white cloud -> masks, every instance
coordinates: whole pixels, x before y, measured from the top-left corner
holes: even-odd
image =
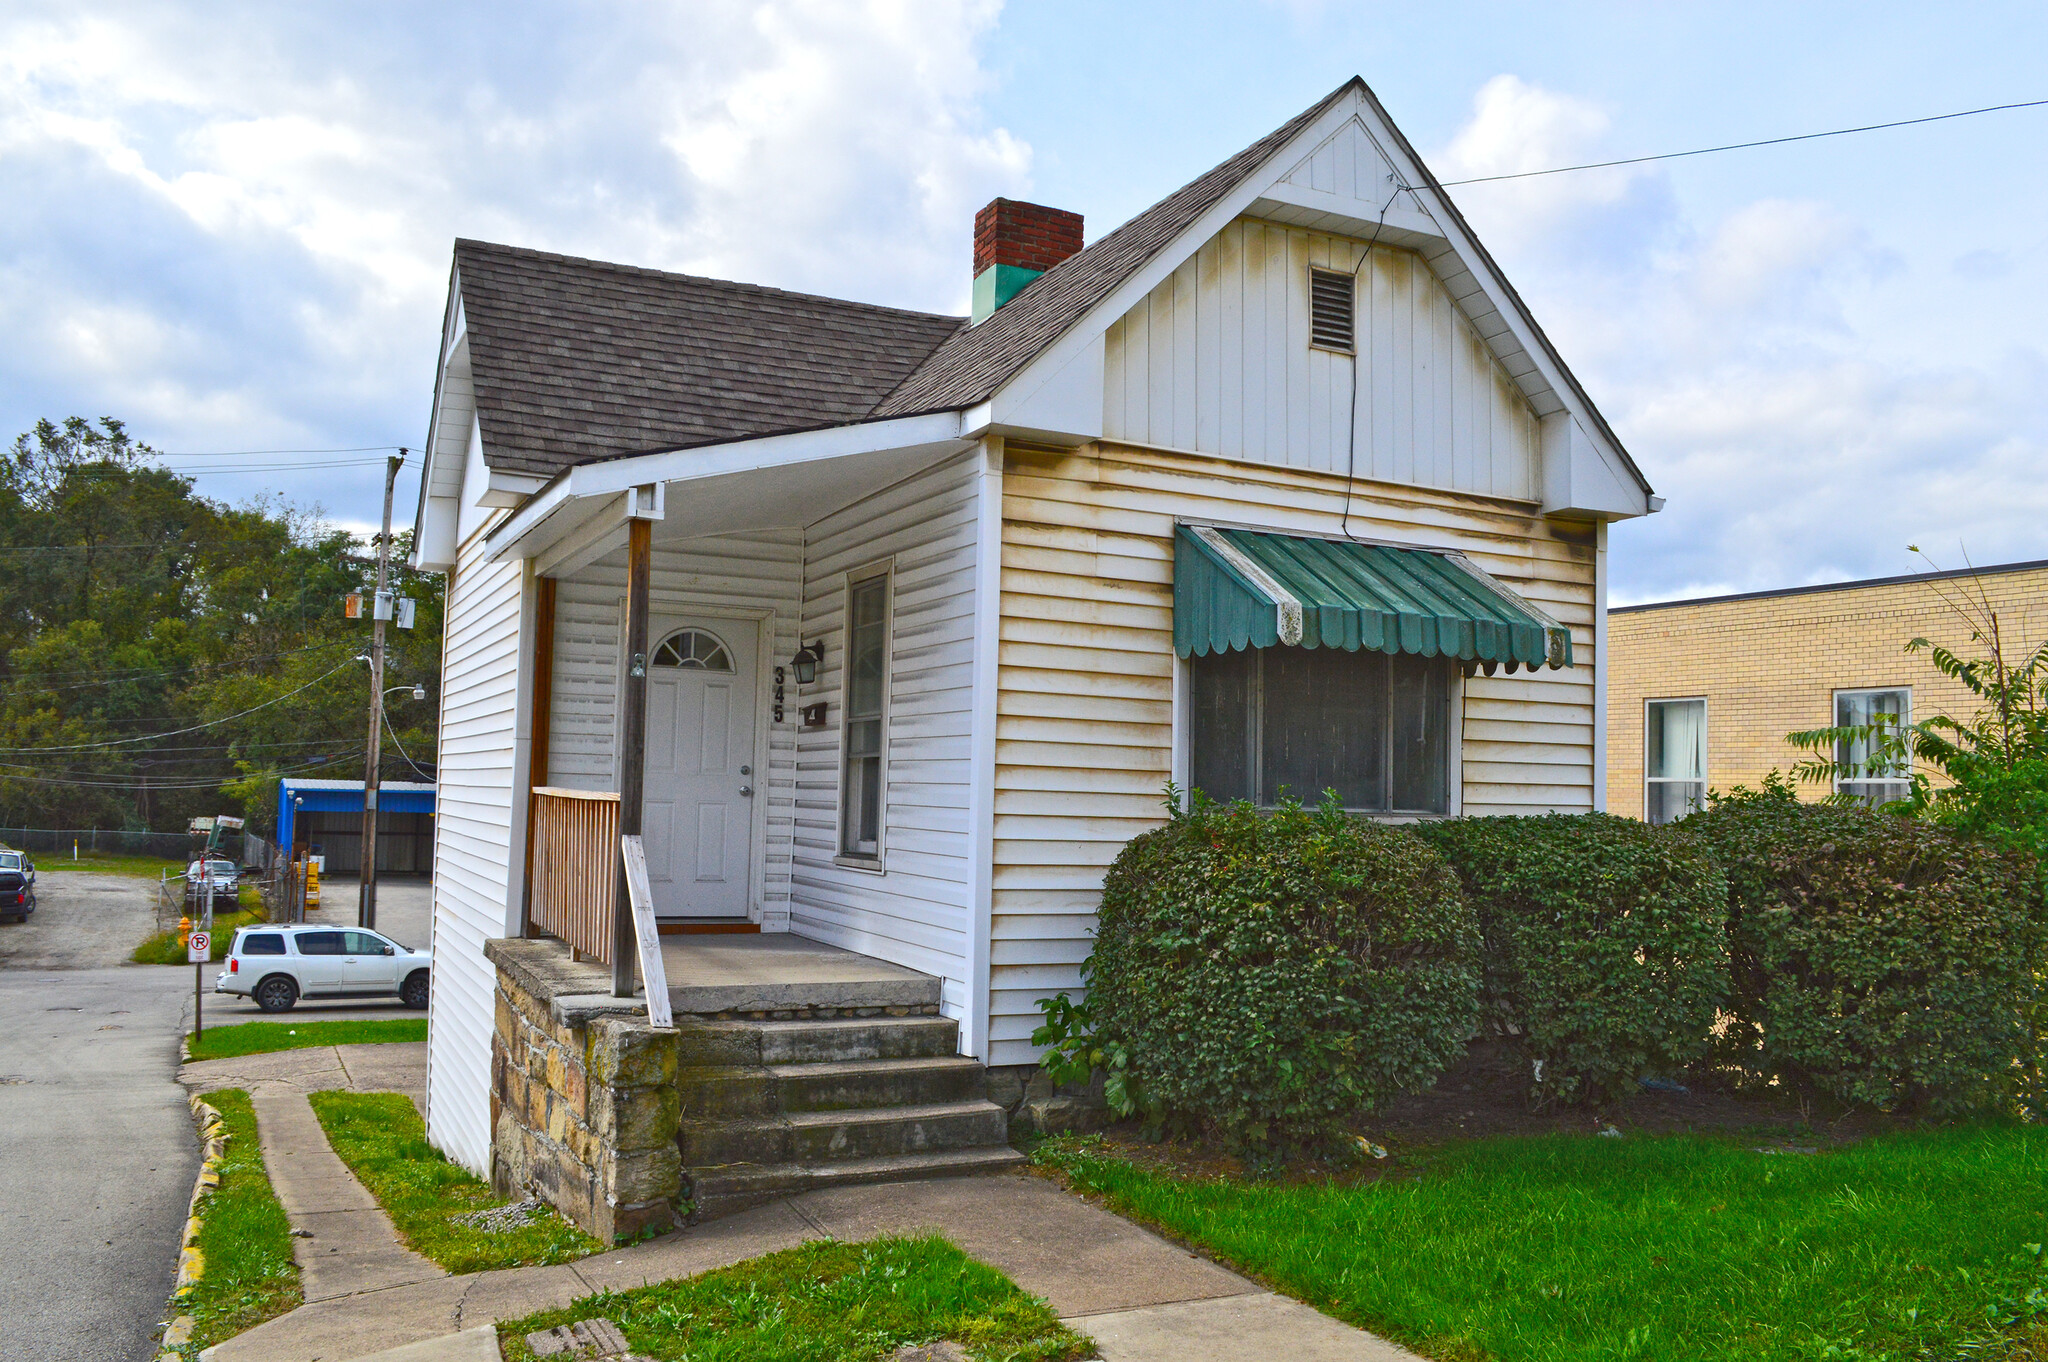
[[[1652,165],[1468,187],[1454,193],[1668,505],[1663,513],[1615,530],[1616,603],[1915,571],[1906,543],[1964,545],[1977,563],[2043,556],[2048,489],[2037,472],[2048,458],[2048,357],[2030,347],[1984,363],[1955,355],[1899,326],[1922,303],[1905,262],[1881,240],[1884,223],[1865,221],[1828,199],[1760,196],[1702,220],[1673,191],[1666,169]],[[1445,178],[1536,169],[1643,150],[1606,146],[1607,121],[1586,103],[1504,76],[1488,82],[1444,155]]]
[[[17,5],[0,18],[0,173],[10,185],[12,222],[0,222],[0,402],[17,429],[41,415],[114,412],[163,447],[258,447],[417,439],[453,239],[463,235],[915,307],[965,309],[972,212],[990,196],[1028,191],[1031,148],[982,114],[988,86],[981,50],[999,14],[997,0],[703,0],[521,12],[479,3],[387,11],[235,4],[151,7],[106,3]],[[363,499],[340,474],[308,492],[342,505]]]

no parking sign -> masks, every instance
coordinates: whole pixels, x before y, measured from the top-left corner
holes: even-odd
[[[207,962],[210,958],[210,932],[202,929],[190,931],[188,939],[188,962],[198,964]]]

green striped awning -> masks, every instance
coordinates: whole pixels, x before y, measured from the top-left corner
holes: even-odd
[[[1182,657],[1281,644],[1449,657],[1493,669],[1573,665],[1570,631],[1456,553],[1203,526],[1180,526],[1175,539],[1175,649]]]

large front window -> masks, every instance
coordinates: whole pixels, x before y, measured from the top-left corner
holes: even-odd
[[[1347,809],[1380,813],[1448,813],[1450,808],[1451,699],[1456,677],[1455,663],[1403,654],[1278,646],[1217,653],[1190,659],[1191,785],[1218,801],[1245,799],[1266,807],[1290,797],[1314,805],[1331,789]]]
[[[1647,821],[1657,825],[1670,823],[1704,807],[1706,791],[1706,702],[1704,698],[1647,701],[1645,747],[1645,802]]]
[[[884,776],[884,728],[886,717],[889,576],[882,574],[850,582],[847,593],[847,664],[844,707],[845,720],[841,822],[841,854],[862,860],[879,860]]]
[[[1877,739],[1880,734],[1895,735],[1910,721],[1910,689],[1890,688],[1835,692],[1835,727],[1866,729],[1871,735],[1837,743],[1837,790],[1871,806],[1910,797],[1911,760],[1899,751],[1882,751]]]

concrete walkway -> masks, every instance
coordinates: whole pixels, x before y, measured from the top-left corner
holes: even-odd
[[[392,1242],[381,1257],[358,1237],[383,1216],[339,1203],[359,1193],[333,1180],[332,1151],[310,1153],[290,1114],[308,1089],[360,1085],[374,1074],[400,1092],[415,1089],[408,1066],[423,1070],[423,1046],[391,1045],[312,1050],[186,1065],[184,1080],[197,1088],[257,1084],[278,1114],[277,1154],[266,1130],[263,1147],[282,1201],[288,1184],[302,1205],[335,1205],[322,1223],[354,1248],[315,1270],[320,1239],[300,1241],[308,1304],[207,1351],[213,1362],[345,1362],[404,1347],[389,1362],[439,1362],[490,1356],[480,1326],[563,1305],[599,1290],[621,1290],[695,1274],[814,1239],[862,1240],[889,1233],[937,1232],[1047,1302],[1072,1326],[1096,1339],[1104,1362],[1196,1362],[1285,1356],[1289,1362],[1415,1362],[1413,1355],[1259,1286],[1036,1177],[1014,1174],[830,1189],[790,1198],[639,1245],[558,1266],[447,1276],[427,1264],[428,1275],[401,1281],[418,1257]],[[351,1272],[361,1274],[362,1287],[339,1288]],[[304,1159],[307,1172],[283,1169]],[[296,1227],[302,1214],[286,1201]]]

